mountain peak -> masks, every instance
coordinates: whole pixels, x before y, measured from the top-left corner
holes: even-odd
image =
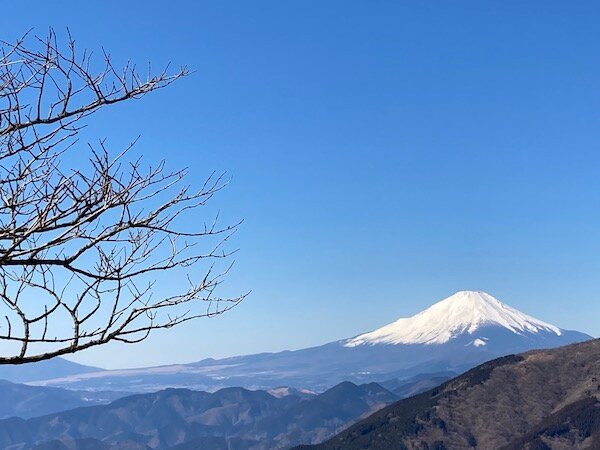
[[[562,334],[559,328],[525,314],[503,303],[484,291],[460,291],[410,318],[401,318],[390,324],[371,332],[360,335],[345,342],[344,346],[351,347],[366,344],[442,344],[465,332],[471,334],[483,326],[490,325],[501,326],[517,334],[528,333],[549,332],[558,336]],[[484,346],[485,342],[480,340],[479,344]]]

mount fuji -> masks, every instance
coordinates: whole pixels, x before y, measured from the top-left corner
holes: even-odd
[[[148,392],[171,386],[210,390],[231,386],[241,386],[257,389],[266,389],[284,385],[322,391],[342,381],[361,383],[396,379],[405,380],[429,374],[433,377],[442,374],[460,373],[485,361],[501,356],[530,350],[555,347],[591,339],[589,335],[580,332],[565,330],[527,315],[503,303],[487,293],[479,291],[460,291],[409,318],[401,318],[376,330],[350,338],[307,349],[233,357],[216,360],[207,359],[191,364],[124,370],[112,370],[74,375],[60,378],[39,380],[34,384],[58,386],[75,389],[111,390]]]
[[[483,336],[489,332],[495,333],[501,331],[511,337],[517,336],[525,340],[551,340],[560,339],[566,332],[555,326],[529,316],[501,302],[486,292],[460,291],[410,318],[401,318],[390,324],[371,332],[360,335],[345,342],[345,347],[356,347],[362,345],[391,344],[444,344],[450,341],[466,337],[476,347],[487,345],[490,338]],[[494,339],[493,344],[502,344],[502,340]]]

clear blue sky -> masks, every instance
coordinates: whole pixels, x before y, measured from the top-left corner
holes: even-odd
[[[241,249],[227,288],[230,292],[254,291],[245,303],[228,315],[166,331],[137,346],[114,346],[81,354],[76,360],[112,368],[198,360],[205,357],[299,348],[350,336],[414,313],[459,289],[481,289],[528,313],[562,327],[600,335],[600,62],[600,6],[595,2],[457,2],[313,0],[293,1],[152,1],[109,1],[11,2],[4,5],[0,21],[3,38],[12,38],[33,27],[42,34],[50,24],[58,29],[68,25],[81,46],[108,48],[116,59],[190,65],[197,72],[182,82],[132,105],[114,108],[100,115],[94,130],[118,143],[141,133],[140,149],[149,161],[166,157],[172,166],[187,165],[198,180],[214,169],[229,171],[233,183],[215,202],[227,220],[246,220],[233,245]]]

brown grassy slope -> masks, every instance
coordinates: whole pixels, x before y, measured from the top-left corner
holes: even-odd
[[[318,447],[322,449],[466,449],[470,448],[493,449],[509,446],[513,448],[591,448],[600,442],[600,418],[596,422],[600,396],[600,339],[555,349],[529,352],[520,355],[502,358],[483,364],[431,391],[396,403],[367,418]]]

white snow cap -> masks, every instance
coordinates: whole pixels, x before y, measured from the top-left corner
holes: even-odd
[[[508,306],[484,291],[460,291],[410,318],[401,318],[390,324],[371,332],[360,335],[345,342],[343,346],[350,347],[367,344],[442,344],[461,334],[466,333],[472,334],[482,326],[487,325],[495,325],[504,327],[517,334],[524,332],[537,333],[541,331],[550,332],[560,336],[562,331],[557,327],[534,318]]]

